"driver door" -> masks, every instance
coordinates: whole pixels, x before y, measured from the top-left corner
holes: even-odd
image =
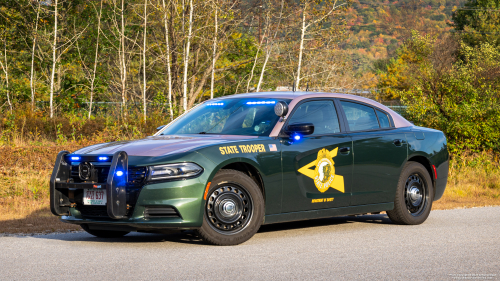
[[[331,208],[349,206],[352,178],[353,159],[351,138],[341,130],[339,119],[333,100],[329,99],[319,99],[317,100],[307,100],[296,106],[284,128],[290,124],[299,123],[312,123],[314,127],[314,133],[296,140],[284,135],[280,139],[282,151],[283,183],[282,213],[309,210]]]

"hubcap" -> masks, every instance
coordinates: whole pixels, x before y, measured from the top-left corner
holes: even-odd
[[[207,199],[206,212],[207,219],[211,227],[218,232],[224,234],[234,234],[244,229],[248,224],[251,218],[253,209],[252,200],[250,196],[245,189],[237,185],[227,184],[212,191],[210,195]]]
[[[411,174],[408,178],[405,184],[405,202],[407,209],[412,216],[418,216],[422,214],[427,204],[428,195],[427,191],[427,187],[425,183],[419,174]]]
[[[419,206],[422,201],[422,195],[417,187],[412,187],[409,191],[409,198],[413,206]]]

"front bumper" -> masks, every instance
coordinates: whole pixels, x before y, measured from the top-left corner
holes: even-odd
[[[93,225],[102,229],[127,229],[131,231],[144,231],[162,229],[191,229],[201,227],[203,218],[203,209],[204,201],[202,197],[204,190],[204,185],[198,178],[186,180],[176,181],[145,185],[140,192],[139,197],[133,211],[129,217],[120,219],[85,217],[79,212],[77,208],[70,208],[70,216],[61,216],[63,222],[75,224],[86,224]],[[157,207],[171,207],[177,211],[178,216],[170,217],[148,217],[145,212],[147,208],[154,208]]]
[[[129,190],[126,182],[115,183],[113,172],[118,164],[114,161],[120,159],[118,154],[114,154],[107,183],[100,188],[106,188],[107,198],[107,206],[101,206],[83,205],[77,202],[69,195],[76,191],[88,188],[92,188],[92,184],[76,184],[66,180],[69,176],[67,165],[63,159],[68,152],[61,152],[58,157],[51,181],[51,209],[54,214],[60,216],[63,222],[80,225],[85,223],[92,229],[124,230],[135,231],[152,231],[164,229],[191,229],[201,227],[203,219],[203,211],[204,203],[203,196],[206,180],[205,175],[195,178],[150,184],[146,183],[140,190],[136,200],[125,199]],[[98,215],[88,213],[87,207],[98,209]],[[123,171],[127,171],[127,162],[124,161]],[[124,201],[127,208],[122,210],[117,208],[125,206]],[[128,159],[125,153],[124,160]],[[116,201],[122,202],[119,206]],[[121,194],[124,198],[118,198]],[[113,194],[116,190],[118,194]]]

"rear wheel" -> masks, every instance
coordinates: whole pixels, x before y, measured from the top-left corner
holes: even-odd
[[[207,195],[204,212],[204,219],[202,227],[198,231],[199,236],[209,243],[217,245],[236,245],[244,242],[250,239],[259,229],[263,219],[264,213],[264,202],[261,190],[255,182],[248,176],[240,171],[232,170],[220,170],[213,179],[212,183]]]
[[[424,166],[416,162],[408,162],[401,173],[397,189],[393,210],[387,212],[387,214],[392,221],[397,224],[414,225],[423,223],[428,217],[432,207],[433,195],[434,193],[432,180],[428,172]]]
[[[130,232],[124,231],[116,231],[98,230],[90,229],[87,224],[82,224],[81,226],[83,230],[92,235],[101,238],[118,238],[123,236],[129,233]]]

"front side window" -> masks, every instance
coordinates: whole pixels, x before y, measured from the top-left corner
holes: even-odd
[[[331,134],[340,132],[339,122],[336,111],[332,100],[325,100],[323,101],[311,101],[302,103],[294,112],[290,119],[288,124],[305,123],[312,123],[314,126],[314,131],[313,135]]]
[[[207,102],[200,105],[168,126],[160,135],[187,134],[214,134],[237,135],[268,136],[274,127],[279,118],[274,112],[274,107],[277,101],[282,100],[288,103],[290,99],[262,99],[239,98],[235,99],[227,99],[216,101]]]
[[[367,106],[356,103],[351,102],[341,101],[341,104],[346,116],[350,131],[357,131],[377,129],[380,128],[375,111],[372,107]]]

